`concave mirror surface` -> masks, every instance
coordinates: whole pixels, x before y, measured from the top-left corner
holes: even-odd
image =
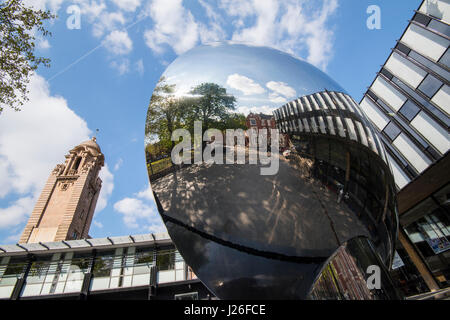
[[[187,263],[206,286],[220,298],[305,298],[322,267],[337,249],[351,239],[362,237],[368,239],[386,266],[390,266],[397,227],[394,184],[381,141],[359,106],[342,87],[317,68],[288,54],[270,48],[228,43],[218,43],[194,48],[178,58],[166,68],[152,94],[146,121],[146,155],[149,178],[159,212],[173,241]]]

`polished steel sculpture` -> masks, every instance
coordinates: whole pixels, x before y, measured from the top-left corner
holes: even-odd
[[[394,183],[384,149],[375,131],[355,101],[335,82],[317,68],[288,54],[273,49],[233,43],[216,43],[198,47],[185,53],[168,66],[153,92],[146,121],[146,151],[148,172],[157,207],[171,237],[183,257],[203,283],[220,299],[400,299],[390,280],[388,271],[392,261],[398,226]]]

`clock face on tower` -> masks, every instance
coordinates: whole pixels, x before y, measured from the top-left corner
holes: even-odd
[[[322,275],[330,264],[348,263],[357,275],[369,262],[387,266],[391,263],[397,227],[395,186],[382,144],[360,107],[344,89],[323,72],[302,60],[274,49],[234,43],[215,43],[194,48],[176,59],[164,72],[152,94],[146,120],[146,154],[148,173],[156,205],[172,239],[185,260],[205,285],[221,299],[265,299],[320,298],[321,294],[316,288],[328,281]]]

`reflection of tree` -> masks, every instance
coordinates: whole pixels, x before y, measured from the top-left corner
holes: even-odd
[[[202,121],[204,131],[205,130],[212,127],[211,125],[215,122],[221,122],[226,121],[229,117],[229,112],[235,109],[236,98],[232,95],[227,95],[226,89],[214,83],[203,83],[191,89],[190,93],[198,97],[193,105],[192,103],[193,110],[191,110],[195,120],[199,120]]]
[[[172,132],[178,128],[186,128],[193,134],[194,121],[202,121],[203,131],[213,127],[219,130],[245,128],[245,116],[241,114],[230,113],[235,107],[236,98],[234,96],[227,94],[226,89],[214,83],[204,83],[192,88],[190,92],[191,96],[175,97],[175,85],[167,83],[165,77],[161,77],[152,95],[148,111],[146,125],[146,134],[153,141],[147,146],[148,158],[152,161],[159,160],[161,156],[169,154],[175,144],[171,139]]]
[[[156,86],[151,98],[147,116],[146,127],[146,133],[158,137],[157,145],[155,150],[148,150],[153,156],[155,151],[162,151],[171,150],[173,147],[173,143],[171,139],[172,132],[178,127],[182,117],[183,110],[180,106],[178,99],[174,95],[175,89],[175,85],[167,84],[165,77],[161,77]]]
[[[213,127],[223,131],[227,129],[241,129],[245,130],[247,129],[246,124],[246,117],[244,114],[236,113],[231,113],[226,115],[222,121],[216,121],[213,125]]]

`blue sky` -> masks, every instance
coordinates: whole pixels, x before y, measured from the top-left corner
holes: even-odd
[[[0,116],[0,243],[16,243],[39,194],[51,170],[56,164],[64,162],[64,155],[76,145],[92,136],[96,128],[100,130],[98,140],[106,159],[106,165],[102,170],[103,187],[90,233],[94,237],[165,231],[154,205],[149,188],[144,151],[144,125],[149,100],[156,83],[169,64],[186,51],[202,43],[230,40],[270,46],[305,60],[324,71],[347,91],[358,102],[405,28],[415,9],[419,7],[421,0],[321,0],[252,1],[230,0],[213,1],[125,0],[29,0],[35,7],[52,9],[59,17],[47,26],[53,36],[38,41],[37,53],[51,58],[51,68],[39,68],[30,85],[30,100],[19,113],[6,109]],[[369,15],[366,11],[369,5],[378,5],[381,10],[381,29],[369,30],[365,24]],[[73,5],[80,9],[81,29],[69,29],[66,24],[71,15],[66,11]]]

